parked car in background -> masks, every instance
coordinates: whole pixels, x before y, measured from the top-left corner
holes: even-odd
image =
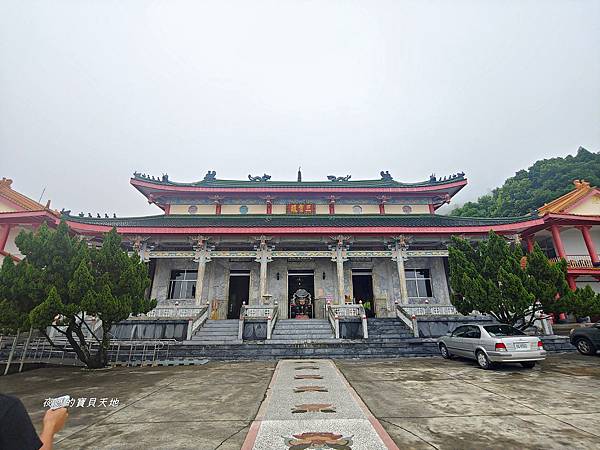
[[[575,328],[570,331],[570,341],[577,349],[581,354],[588,355],[594,355],[600,348],[600,321],[590,326]]]
[[[475,359],[481,368],[490,369],[497,363],[518,363],[527,368],[533,368],[537,361],[545,360],[546,352],[540,339],[535,336],[529,336],[512,326],[500,324],[491,324],[489,325],[465,325],[459,326],[452,332],[438,339],[438,344],[441,355],[447,359],[453,356],[460,356]]]

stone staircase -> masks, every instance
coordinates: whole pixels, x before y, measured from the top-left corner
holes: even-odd
[[[239,320],[235,319],[230,320],[208,320],[196,333],[192,338],[192,343],[200,345],[216,345],[241,344],[241,342],[238,338],[239,326]]]
[[[295,344],[318,343],[336,343],[332,329],[328,320],[318,319],[303,320],[291,319],[285,319],[277,321],[272,333],[270,344]]]
[[[368,342],[382,344],[398,344],[402,341],[414,337],[412,332],[403,322],[396,318],[369,318],[367,321],[367,326],[369,335]]]

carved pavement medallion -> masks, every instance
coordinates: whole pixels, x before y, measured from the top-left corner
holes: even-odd
[[[294,435],[291,437],[284,437],[286,445],[292,450],[317,449],[326,449],[351,450],[352,440],[352,436],[347,437],[329,432],[305,432],[305,433]]]
[[[295,407],[291,408],[293,413],[319,412],[328,413],[336,413],[336,408],[331,404],[320,404],[314,403],[316,404],[305,404],[295,405]]]
[[[328,392],[328,389],[324,387],[320,386],[301,386],[294,388],[294,393],[314,392]]]
[[[320,375],[310,374],[298,374],[300,375],[295,375],[294,379],[322,379],[324,378]]]

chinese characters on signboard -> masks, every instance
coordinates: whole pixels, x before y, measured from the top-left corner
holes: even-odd
[[[287,204],[287,208],[286,210],[287,214],[301,214],[308,215],[315,214],[315,204],[307,203],[295,203],[291,204]]]

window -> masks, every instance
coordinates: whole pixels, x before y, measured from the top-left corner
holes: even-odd
[[[406,269],[406,279],[409,298],[429,298],[433,296],[432,293],[430,270],[428,269]]]
[[[354,205],[356,206],[353,206],[352,210],[354,214],[361,214],[362,212],[362,207],[358,205]]]
[[[466,331],[463,335],[463,337],[468,338],[478,339],[481,338],[481,332],[478,326],[468,326]]]
[[[466,326],[461,326],[457,328],[452,332],[452,337],[464,337],[464,334],[468,331],[468,327]]]
[[[197,271],[193,270],[172,270],[169,286],[169,299],[191,299],[195,298],[196,285]]]
[[[239,210],[240,214],[247,214],[248,212],[248,206],[244,205],[240,206]]]
[[[189,205],[188,211],[190,214],[194,214],[197,213],[198,209],[199,208],[195,205],[191,205],[190,207]]]
[[[511,326],[507,325],[488,325],[483,328],[493,337],[516,336],[522,336],[526,334]]]

